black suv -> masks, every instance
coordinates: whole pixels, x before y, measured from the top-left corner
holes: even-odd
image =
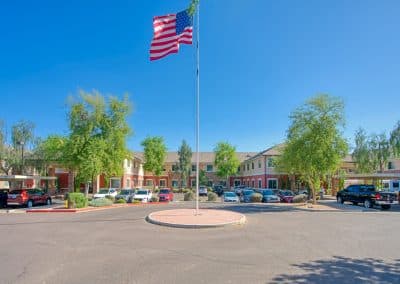
[[[380,205],[382,209],[390,209],[392,204],[398,204],[397,195],[391,192],[382,192],[376,191],[375,185],[355,184],[356,185],[351,185],[337,193],[337,202],[342,204],[346,201],[349,201],[356,205],[362,202],[365,208],[371,208],[375,205]]]

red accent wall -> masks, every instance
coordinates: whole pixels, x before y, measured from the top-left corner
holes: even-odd
[[[69,174],[67,173],[57,173],[54,175],[58,178],[58,182],[59,188],[68,188],[68,184]]]

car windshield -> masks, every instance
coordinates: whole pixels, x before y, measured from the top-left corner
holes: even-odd
[[[227,197],[234,197],[237,195],[235,193],[231,192],[226,192],[223,194]]]
[[[146,195],[148,192],[145,190],[140,190],[136,193],[139,195]]]
[[[271,190],[264,190],[263,193],[263,195],[274,195],[274,192]]]
[[[283,190],[282,195],[287,196],[293,196],[293,193],[290,191],[284,191]]]
[[[98,191],[100,192],[98,193],[102,194],[106,194],[110,191],[107,189],[102,189]]]
[[[255,192],[254,191],[250,190],[246,190],[242,193],[245,195],[251,195]]]
[[[169,190],[167,189],[161,189],[160,192],[160,194],[169,194]]]
[[[131,192],[131,190],[121,190],[120,194],[123,195],[129,195]]]

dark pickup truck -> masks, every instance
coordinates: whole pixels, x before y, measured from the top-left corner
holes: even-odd
[[[398,198],[396,193],[390,192],[385,192],[377,191],[374,185],[356,184],[355,185],[351,185],[337,193],[337,202],[342,204],[347,201],[351,202],[355,205],[361,203],[367,208],[371,208],[375,205],[379,205],[383,210],[390,209],[392,204],[398,204]]]

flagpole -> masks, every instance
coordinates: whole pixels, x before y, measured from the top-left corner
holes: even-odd
[[[200,214],[199,213],[199,177],[200,165],[199,160],[200,156],[199,149],[199,143],[200,121],[200,98],[199,65],[199,12],[199,2],[197,5],[197,14],[196,37],[197,42],[196,47],[196,53],[197,51],[196,58],[197,67],[196,72],[196,215]]]

